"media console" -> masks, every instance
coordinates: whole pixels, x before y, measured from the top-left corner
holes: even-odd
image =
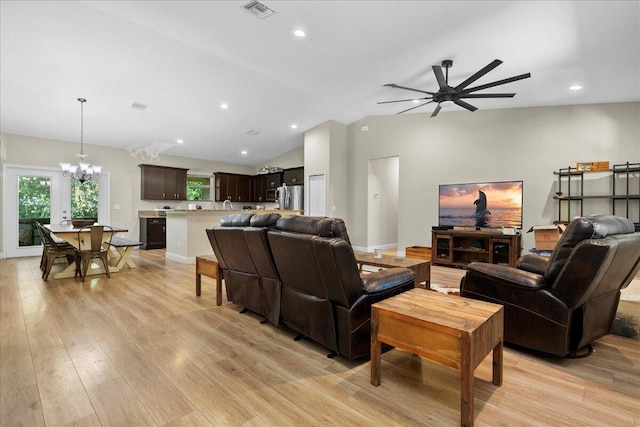
[[[432,264],[460,267],[464,268],[470,263],[476,261],[507,265],[514,267],[521,254],[521,235],[504,235],[498,232],[451,230],[432,230]]]

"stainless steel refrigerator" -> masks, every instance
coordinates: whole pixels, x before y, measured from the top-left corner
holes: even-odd
[[[279,203],[279,208],[282,210],[303,210],[304,200],[304,185],[297,185],[287,186],[286,184],[277,188],[277,195]]]

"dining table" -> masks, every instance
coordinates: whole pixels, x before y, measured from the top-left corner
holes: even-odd
[[[82,236],[89,236],[90,231],[87,227],[77,228],[70,224],[46,224],[45,227],[58,237],[64,240],[78,249],[84,248],[84,241],[90,241]],[[109,240],[118,233],[128,232],[128,229],[115,226],[109,226],[112,230],[105,228],[103,236],[103,245],[106,250],[110,249],[108,245]],[[76,263],[71,263],[62,270],[52,275],[53,279],[72,278],[76,277]],[[86,275],[92,275],[105,274],[106,272],[101,264],[91,262]],[[117,259],[109,262],[109,272],[111,273],[120,271],[118,270]],[[109,255],[113,257],[113,252],[109,251]]]

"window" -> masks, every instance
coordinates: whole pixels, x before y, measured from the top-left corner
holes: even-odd
[[[75,179],[71,179],[71,213],[73,219],[93,219],[94,221],[98,221],[98,207],[99,203],[98,194],[98,182],[92,180],[86,181],[83,183]]]
[[[50,187],[51,185],[50,178],[46,176],[18,176],[18,214],[19,226],[18,243],[20,247],[27,246],[40,245],[39,236],[34,225],[36,221],[45,224],[50,222],[51,206]]]
[[[211,193],[211,176],[191,176],[191,175],[187,177],[187,200],[212,200]]]

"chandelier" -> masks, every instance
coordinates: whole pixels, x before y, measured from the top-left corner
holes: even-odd
[[[60,163],[64,176],[68,176],[81,182],[82,183],[89,180],[97,180],[100,174],[102,166],[92,165],[86,162],[87,154],[84,153],[83,148],[83,106],[86,101],[84,98],[77,98],[81,106],[81,133],[80,137],[81,143],[81,148],[80,153],[76,153],[76,157],[78,158],[78,164],[64,163]]]

